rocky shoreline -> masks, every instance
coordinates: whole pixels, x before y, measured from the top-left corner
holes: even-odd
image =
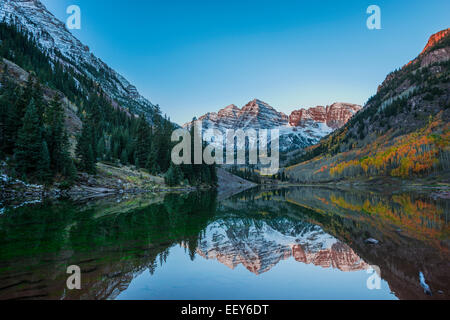
[[[91,175],[84,173],[79,173],[74,184],[69,187],[62,183],[55,183],[51,186],[47,186],[35,184],[30,184],[7,175],[6,170],[0,173],[0,207],[9,205],[18,206],[31,203],[37,203],[48,200],[66,199],[79,202],[87,201],[107,197],[126,195],[151,194],[157,194],[173,192],[191,192],[201,190],[208,190],[213,188],[217,191],[219,199],[223,199],[257,185],[234,175],[221,168],[217,168],[218,182],[217,187],[211,186],[195,186],[183,185],[176,187],[169,187],[164,183],[164,179],[159,176],[152,176],[147,173],[128,167],[119,167],[97,163],[97,175]]]
[[[197,187],[186,186],[171,188],[161,185],[156,185],[146,188],[139,187],[117,180],[115,185],[110,182],[106,185],[101,185],[94,177],[84,174],[80,174],[76,184],[69,188],[63,188],[58,184],[48,187],[42,185],[28,184],[20,180],[11,178],[3,174],[0,180],[0,204],[23,203],[31,203],[40,202],[46,199],[54,200],[59,199],[68,199],[76,201],[80,201],[117,195],[130,194],[156,193],[173,192],[189,192],[197,190]]]

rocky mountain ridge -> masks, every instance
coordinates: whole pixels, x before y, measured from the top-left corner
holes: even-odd
[[[116,107],[126,108],[132,113],[136,114],[143,113],[150,119],[154,113],[156,106],[139,94],[135,86],[97,57],[90,51],[89,47],[85,45],[69,32],[64,23],[59,20],[38,0],[0,0],[0,21],[5,21],[17,25],[31,33],[38,43],[43,51],[47,53],[51,59],[59,62],[78,73],[85,75],[96,83],[108,96]]]
[[[450,35],[450,28],[447,28],[447,29],[439,31],[431,36],[430,37],[428,42],[423,50],[420,55],[423,55],[432,48],[436,45],[442,40],[449,35]]]
[[[347,103],[337,102],[325,107],[319,106],[312,108],[295,110],[288,116],[282,112],[279,112],[267,103],[258,99],[254,99],[241,108],[232,104],[216,112],[210,112],[198,118],[202,125],[203,130],[214,128],[224,131],[227,129],[280,129],[280,151],[285,152],[303,148],[316,143],[323,137],[327,135],[336,129],[341,127],[357,112],[362,108],[359,105]],[[184,125],[185,128],[190,128],[194,122],[189,122]]]
[[[292,126],[302,126],[307,120],[311,120],[317,122],[326,123],[327,126],[333,129],[337,129],[341,127],[346,124],[348,120],[362,108],[361,106],[355,104],[336,102],[329,106],[319,106],[307,109],[303,109],[293,111],[289,117],[289,124]]]

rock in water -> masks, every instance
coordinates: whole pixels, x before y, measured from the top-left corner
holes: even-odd
[[[378,244],[379,242],[379,241],[373,238],[369,238],[365,240],[366,243],[371,244]]]

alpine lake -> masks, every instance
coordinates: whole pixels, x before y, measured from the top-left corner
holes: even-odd
[[[58,201],[3,207],[0,212],[0,299],[272,299],[450,299],[450,227],[450,200],[436,197],[429,193],[401,192],[380,193],[362,190],[296,186],[273,188],[254,188],[224,199],[214,191],[156,195],[122,196],[86,202]],[[80,289],[67,289],[68,267],[74,265],[80,268]]]

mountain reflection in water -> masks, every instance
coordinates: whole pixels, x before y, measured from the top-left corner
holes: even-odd
[[[227,289],[241,291],[243,298],[341,298],[345,296],[362,298],[449,299],[449,251],[448,200],[436,200],[424,195],[403,193],[388,195],[353,190],[344,191],[307,187],[293,187],[273,190],[250,190],[219,202],[213,193],[170,194],[165,196],[143,196],[118,199],[106,199],[80,205],[68,202],[49,203],[6,210],[0,217],[0,299],[64,299],[167,298],[237,298],[227,294]],[[377,296],[366,287],[367,271],[371,265],[379,266],[385,286],[383,293]],[[82,290],[66,290],[67,265],[80,265],[82,273]],[[420,282],[420,272],[431,290],[431,295],[426,294]],[[293,283],[304,276],[310,283]],[[303,284],[315,289],[313,293],[301,288]],[[368,238],[378,239],[378,244],[367,243]],[[182,283],[191,287],[190,291],[182,288]]]

